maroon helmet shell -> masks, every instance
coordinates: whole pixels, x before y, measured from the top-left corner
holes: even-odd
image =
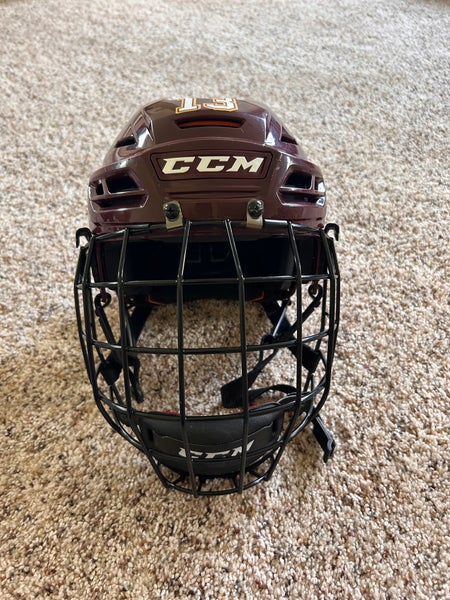
[[[185,98],[178,100],[160,100],[146,105],[133,116],[106,155],[103,167],[92,174],[89,184],[89,213],[91,230],[96,234],[112,231],[132,224],[164,222],[163,205],[172,201],[180,202],[184,219],[192,221],[229,218],[239,220],[245,219],[249,200],[256,199],[264,202],[264,218],[286,220],[315,227],[323,226],[325,218],[325,184],[320,168],[306,160],[304,151],[278,118],[264,105],[252,101],[229,98],[217,99]]]
[[[112,428],[147,456],[164,486],[197,496],[240,492],[270,478],[289,441],[310,425],[326,460],[333,454],[334,441],[319,414],[328,397],[339,318],[340,277],[334,245],[339,227],[325,223],[325,187],[321,170],[307,159],[301,147],[276,116],[262,104],[233,98],[187,98],[152,102],[137,112],[124,128],[89,183],[89,227],[76,232],[80,250],[75,279],[75,303],[81,347],[97,406]]]

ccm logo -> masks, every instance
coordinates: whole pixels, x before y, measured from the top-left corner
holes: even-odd
[[[157,162],[160,172],[163,177],[180,176],[183,178],[197,177],[202,174],[213,176],[219,174],[237,177],[244,176],[263,177],[265,174],[267,161],[265,156],[257,155],[205,155],[201,155],[161,157],[157,157]]]
[[[193,450],[190,452],[192,459],[205,459],[226,458],[230,458],[240,456],[242,453],[242,446],[238,446],[228,450],[216,452],[206,450],[201,452]],[[185,449],[181,447],[179,450],[179,456],[186,457],[186,453]],[[250,449],[254,442],[254,439],[247,444],[247,451]]]

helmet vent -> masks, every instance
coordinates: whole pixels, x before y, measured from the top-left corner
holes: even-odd
[[[125,208],[142,207],[145,202],[145,194],[129,194],[122,196],[112,196],[97,200],[94,199],[94,202],[102,209],[110,209]]]
[[[286,143],[297,145],[297,143],[296,139],[283,128],[281,134],[280,141]]]
[[[237,128],[241,127],[243,122],[242,119],[218,119],[211,118],[207,119],[191,119],[179,121],[177,124],[182,129],[200,127],[226,127]]]
[[[123,174],[112,177],[107,178],[106,182],[109,192],[113,194],[127,192],[138,189],[136,182],[128,175]]]
[[[312,180],[312,176],[306,173],[299,172],[295,172],[290,174],[285,184],[286,187],[298,188],[300,189],[307,190],[311,189]]]
[[[313,178],[310,174],[302,172],[292,172],[288,177],[284,185],[280,187],[281,199],[286,202],[299,202],[316,203],[318,200],[320,195],[324,195],[323,186],[313,188]]]
[[[104,190],[102,181],[101,180],[97,180],[92,187],[94,187],[95,191],[96,196],[100,196],[104,194]]]
[[[125,137],[120,139],[116,142],[115,147],[116,148],[124,147],[137,144],[136,143],[136,139],[134,135],[129,135]]]

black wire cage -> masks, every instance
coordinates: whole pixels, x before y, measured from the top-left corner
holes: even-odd
[[[262,230],[249,231],[244,222],[223,221],[185,222],[184,226],[168,232],[165,225],[135,225],[116,232],[94,235],[87,229],[78,230],[77,241],[80,248],[75,280],[75,302],[81,347],[97,406],[112,428],[147,456],[163,485],[197,496],[239,492],[270,478],[289,441],[311,423],[315,437],[323,449],[325,461],[332,455],[335,443],[319,414],[329,394],[334,353],[339,321],[339,273],[334,243],[339,231],[333,223],[320,230],[284,221],[265,221]],[[237,338],[208,344],[197,329],[193,338],[186,333],[187,312],[193,304],[201,313],[201,302],[210,299],[234,305],[237,324]],[[231,356],[237,363],[236,377],[220,386],[211,411],[193,410],[191,399],[199,382],[189,387],[192,371],[186,367],[192,356],[201,361],[213,356],[221,366]],[[263,309],[269,330],[257,339],[249,333],[248,312],[256,303]],[[283,358],[277,374],[289,372],[289,381],[255,387],[263,372],[281,354]],[[168,339],[152,337],[152,325],[158,318],[157,312],[169,304],[174,309],[165,326]],[[157,377],[169,389],[173,404],[169,406],[159,391],[144,383]],[[166,376],[168,364],[175,366]]]

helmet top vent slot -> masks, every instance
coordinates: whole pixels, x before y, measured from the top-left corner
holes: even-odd
[[[189,119],[185,119],[178,122],[178,127],[182,129],[200,127],[225,127],[238,128],[242,126],[243,120],[234,118],[235,119],[229,118],[225,119],[221,118],[209,118],[205,119],[191,118]]]

